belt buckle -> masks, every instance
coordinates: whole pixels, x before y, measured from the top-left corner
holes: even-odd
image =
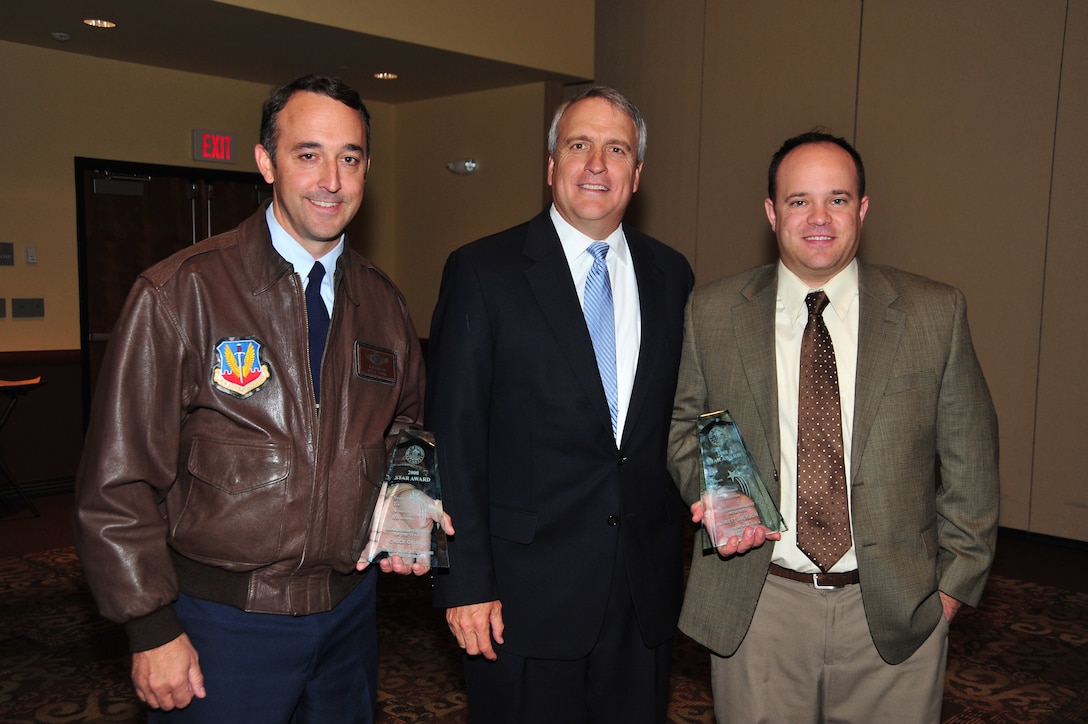
[[[812,573],[812,580],[814,588],[818,590],[838,590],[845,587],[842,585],[820,585],[819,580],[820,573]]]

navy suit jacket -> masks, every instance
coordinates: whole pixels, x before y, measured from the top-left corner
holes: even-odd
[[[446,607],[501,600],[505,626],[503,649],[522,656],[559,659],[584,657],[593,646],[603,620],[619,545],[644,642],[653,647],[673,636],[682,598],[681,532],[689,515],[665,468],[668,431],[682,344],[683,309],[694,278],[684,256],[643,234],[624,228],[640,292],[642,341],[622,444],[617,448],[591,342],[566,258],[547,211],[526,223],[461,248],[448,257],[431,329],[426,425],[436,436],[443,499],[458,531],[449,543],[450,569],[435,575],[435,605]]]

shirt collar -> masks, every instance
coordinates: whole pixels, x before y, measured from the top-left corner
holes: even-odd
[[[568,264],[572,264],[579,255],[587,252],[590,245],[596,241],[605,241],[609,246],[611,252],[619,264],[627,264],[629,260],[629,253],[621,224],[609,236],[602,240],[595,240],[582,233],[565,220],[552,203],[550,210],[550,216],[563,248]]]
[[[822,289],[826,294],[835,313],[841,320],[846,320],[851,307],[858,296],[858,262],[855,258],[829,281],[817,289],[810,288],[802,281],[779,260],[778,267],[777,297],[779,306],[789,312],[794,323],[801,316],[807,317],[805,298],[810,292]]]
[[[308,276],[315,260],[311,254],[307,251],[280,225],[273,212],[274,202],[266,211],[266,218],[271,237],[273,247],[280,255],[292,265],[296,273],[303,277]],[[344,236],[342,233],[340,239],[329,252],[317,260],[325,266],[326,277],[331,279],[336,267],[337,262],[344,248]]]

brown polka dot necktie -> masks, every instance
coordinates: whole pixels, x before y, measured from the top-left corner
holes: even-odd
[[[799,393],[797,471],[798,484],[797,541],[798,548],[823,571],[829,570],[850,548],[851,540],[840,412],[839,389],[834,349],[830,335],[821,315],[828,302],[826,294],[820,291],[807,294],[805,301],[809,313],[801,344]]]

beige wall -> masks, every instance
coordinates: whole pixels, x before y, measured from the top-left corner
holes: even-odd
[[[17,265],[0,267],[0,297],[8,299],[8,316],[0,319],[0,351],[79,349],[79,325],[74,156],[127,161],[192,166],[202,165],[191,161],[190,134],[193,127],[236,133],[239,148],[253,148],[258,134],[260,104],[269,89],[260,85],[167,71],[0,42],[0,98],[0,158],[0,241],[15,242]],[[11,319],[11,297],[44,297],[45,318]],[[24,264],[24,247],[37,246],[39,263],[32,266]],[[239,154],[238,170],[257,171],[249,152]]]
[[[687,3],[673,18],[674,33],[657,32],[665,14],[652,0],[598,0],[597,80],[619,86],[641,104],[650,123],[651,154],[644,179],[639,221],[645,230],[673,243],[691,258],[700,284],[775,257],[762,206],[768,158],[784,138],[819,124],[855,142],[866,159],[871,204],[862,243],[862,258],[905,268],[957,285],[967,293],[973,337],[1001,418],[1002,525],[1088,541],[1088,495],[1084,481],[1088,452],[1081,439],[1088,425],[1083,367],[1088,321],[1081,299],[1087,268],[1084,203],[1088,149],[1082,131],[1088,124],[1088,1],[1050,0],[1027,4],[1011,0],[973,0],[962,2],[878,0],[780,0],[765,4],[720,0]]]
[[[490,59],[552,71],[585,79],[593,76],[594,0],[552,0],[530,3],[507,0],[460,0],[456,2],[437,2],[433,0],[326,0],[308,3],[297,0],[216,0],[226,4]]]
[[[449,251],[473,240],[521,222],[540,212],[545,176],[545,84],[533,84],[505,89],[397,105],[396,123],[400,140],[396,184],[397,193],[398,281],[407,295],[419,334],[426,338],[444,264]],[[447,170],[446,162],[471,157],[480,163],[476,174],[458,177]]]
[[[82,438],[79,354],[80,345],[74,156],[144,163],[256,172],[251,150],[257,140],[261,105],[270,88],[262,85],[180,73],[0,42],[0,129],[0,154],[0,240],[15,243],[17,265],[0,267],[0,297],[44,297],[46,316],[42,319],[18,319],[0,318],[0,356],[5,358],[0,377],[19,378],[43,373],[49,383],[13,417],[28,445],[7,444],[4,452],[14,474],[22,481],[62,480],[74,474]],[[362,208],[353,229],[352,244],[385,269],[406,294],[420,333],[426,336],[444,258],[456,246],[528,218],[540,210],[544,184],[544,119],[550,88],[538,84],[397,106],[368,102],[372,115],[372,163]],[[229,167],[191,162],[190,134],[194,126],[236,134],[240,163]],[[476,157],[482,166],[474,177],[454,177],[443,164],[466,155]],[[22,262],[26,245],[37,246],[39,263],[31,267]]]
[[[267,86],[164,70],[0,42],[0,67],[33,69],[32,74],[5,73],[0,81],[0,96],[14,101],[0,104],[0,149],[7,161],[0,166],[0,240],[16,243],[16,266],[0,268],[0,297],[7,299],[8,315],[0,320],[0,352],[66,350],[80,348],[75,192],[73,156],[256,172],[251,150],[257,140],[261,104],[269,90]],[[445,255],[456,246],[524,219],[540,210],[544,171],[544,84],[539,84],[399,105],[367,102],[373,118],[372,163],[354,245],[385,269],[405,291],[421,334],[426,335]],[[191,161],[190,129],[205,128],[236,134],[239,163],[233,167]],[[41,319],[12,319],[10,309],[12,297],[44,297],[46,316]],[[459,178],[446,171],[445,162],[469,155],[482,164],[477,175]],[[23,262],[25,245],[37,246],[39,263],[30,267]]]

